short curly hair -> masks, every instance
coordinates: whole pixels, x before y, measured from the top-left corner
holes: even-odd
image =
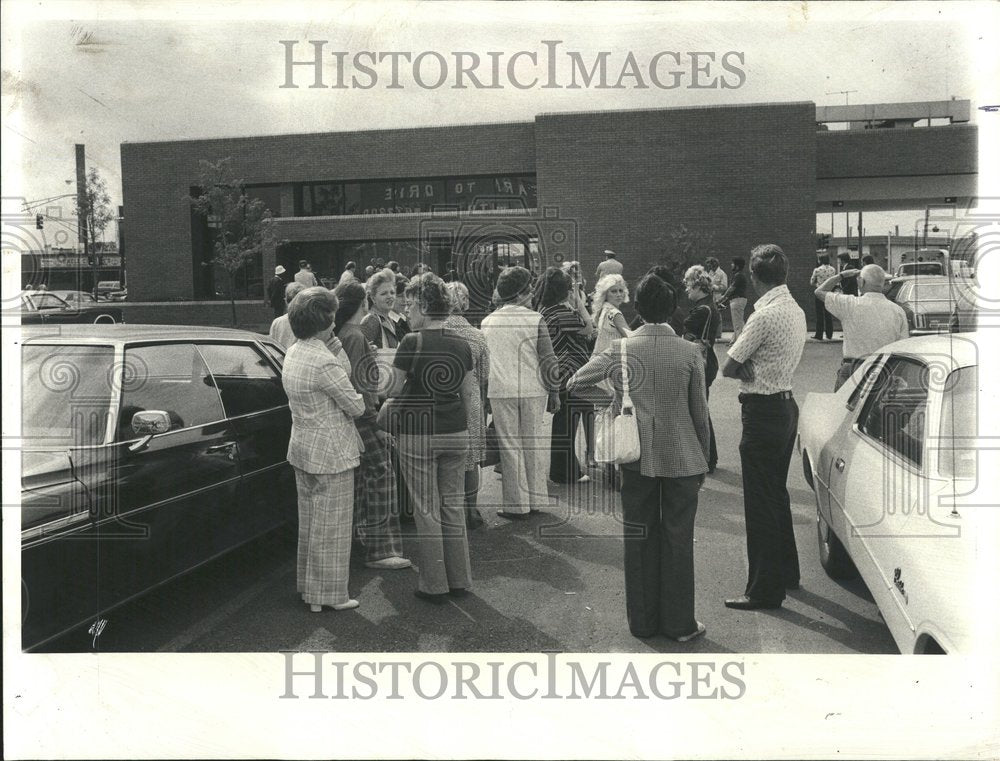
[[[334,317],[339,305],[338,298],[333,292],[322,286],[316,286],[307,288],[294,297],[288,307],[288,321],[293,333],[297,339],[305,340],[328,328],[334,321]]]
[[[412,277],[405,290],[405,295],[413,300],[424,315],[433,319],[445,319],[451,312],[452,303],[447,290],[446,285],[442,279],[431,272],[426,272]]]
[[[683,281],[685,286],[698,288],[706,294],[711,294],[713,291],[713,281],[712,277],[705,269],[702,265],[695,265],[690,267],[685,271]]]
[[[452,301],[452,311],[457,314],[462,314],[467,311],[470,305],[470,296],[469,291],[466,285],[459,281],[454,281],[446,284],[446,288]]]

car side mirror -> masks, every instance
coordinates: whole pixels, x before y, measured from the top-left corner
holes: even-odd
[[[138,411],[133,415],[131,423],[133,432],[137,435],[154,435],[167,432],[171,429],[171,421],[168,412],[157,410]]]

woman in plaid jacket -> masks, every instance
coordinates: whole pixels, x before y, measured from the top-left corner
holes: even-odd
[[[298,498],[299,525],[297,564],[297,590],[314,613],[326,606],[344,610],[358,607],[358,601],[349,598],[348,583],[354,491],[354,468],[359,465],[359,437],[353,421],[365,412],[364,400],[354,388],[342,364],[336,360],[325,344],[332,334],[338,302],[335,295],[324,287],[310,287],[298,294],[288,306],[289,325],[298,340],[288,349],[283,367],[282,380],[293,420],[287,459],[295,470]]]

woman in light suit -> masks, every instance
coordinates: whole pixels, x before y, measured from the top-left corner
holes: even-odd
[[[645,275],[636,292],[636,308],[645,323],[628,338],[614,341],[611,347],[582,366],[567,383],[570,391],[612,379],[617,406],[622,403],[620,345],[626,343],[630,392],[639,429],[641,456],[638,462],[622,465],[622,508],[625,527],[624,562],[627,619],[632,635],[643,638],[661,634],[683,643],[704,634],[706,627],[695,619],[693,537],[698,494],[708,468],[709,426],[702,355],[695,345],[678,337],[668,323],[676,305],[673,290],[656,275]]]
[[[348,583],[354,491],[354,470],[359,464],[359,437],[353,420],[365,412],[364,399],[354,388],[348,374],[326,345],[332,333],[338,302],[335,295],[324,287],[310,287],[298,294],[288,306],[288,321],[297,341],[288,349],[283,366],[282,379],[293,421],[287,458],[296,474],[299,520],[297,566],[297,590],[313,612],[321,612],[323,605],[343,611],[358,607],[358,601],[349,598]]]

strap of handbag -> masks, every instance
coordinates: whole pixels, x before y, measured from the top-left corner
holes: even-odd
[[[712,321],[712,310],[713,308],[707,305],[703,305],[704,308],[708,310],[708,315],[700,337],[701,341],[709,342],[709,333]]]
[[[626,343],[627,339],[623,338],[620,343],[620,357],[622,376],[623,397],[622,400],[622,413],[624,414],[627,408],[630,412],[634,411],[633,404],[630,395],[629,374],[627,364],[627,354]]]

